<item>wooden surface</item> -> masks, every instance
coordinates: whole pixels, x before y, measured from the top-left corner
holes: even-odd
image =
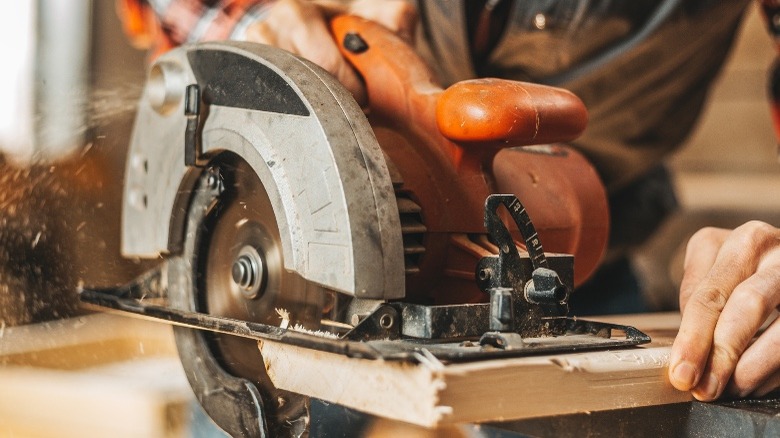
[[[0,328],[0,437],[173,437],[189,435],[189,420],[192,395],[175,351],[171,327],[166,325],[106,314],[96,314],[83,317],[25,326]]]
[[[446,365],[434,362],[416,365],[348,358],[338,355],[313,351],[272,342],[261,342],[260,347],[270,376],[278,387],[308,395],[383,417],[427,427],[438,427],[451,424],[508,420],[672,403],[690,400],[689,394],[677,391],[671,387],[666,377],[670,346],[679,324],[679,315],[670,313],[590,319],[636,326],[654,338],[650,345],[620,350],[495,360],[471,363]]]
[[[654,339],[651,345],[621,350],[497,360],[445,366],[436,362],[414,365],[355,359],[269,342],[260,343],[270,375],[278,386],[393,420],[453,432],[448,426],[464,423],[509,420],[687,401],[689,396],[671,388],[666,379],[669,347],[680,320],[677,314],[656,314],[594,319],[633,325],[648,332]],[[176,356],[170,326],[107,314],[96,315],[36,325],[0,329],[0,436],[22,437],[67,436],[181,436],[188,433],[191,393]]]

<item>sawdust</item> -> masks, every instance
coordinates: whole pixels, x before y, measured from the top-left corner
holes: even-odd
[[[138,84],[125,84],[103,89],[94,89],[87,93],[70,93],[67,100],[73,103],[72,110],[84,114],[83,123],[75,127],[75,134],[85,134],[90,130],[100,126],[104,126],[120,118],[135,114],[142,91],[142,86]],[[40,128],[44,130],[43,134],[52,134],[56,137],[57,133],[48,133],[44,131],[48,128],[46,122],[47,117],[52,117],[48,112],[61,111],[61,108],[53,108],[49,110],[42,110],[36,117]],[[88,144],[84,147],[92,146]]]
[[[73,206],[68,197],[70,187],[65,182],[58,180],[49,167],[33,167],[20,169],[0,162],[0,286],[0,321],[12,326],[39,320],[59,317],[75,312],[75,305],[59,306],[58,293],[74,280],[73,272],[68,270],[66,263],[72,256],[71,250],[63,236],[68,225],[63,212]]]
[[[5,160],[13,163],[18,166],[34,166],[46,163],[55,163],[71,158],[83,157],[93,146],[92,140],[106,138],[95,132],[121,119],[131,119],[137,108],[138,100],[142,93],[142,85],[124,82],[119,85],[90,91],[78,90],[69,90],[58,93],[52,98],[56,102],[68,102],[67,108],[63,108],[59,105],[38,105],[35,113],[28,117],[32,132],[19,132],[17,136],[4,139],[8,143],[0,144],[0,150],[6,152]]]
[[[331,332],[319,330],[310,330],[299,324],[295,324],[291,329],[291,330],[316,336],[321,337],[334,339],[338,339],[340,337],[336,334]]]
[[[84,106],[88,115],[89,124],[86,128],[93,127],[97,125],[104,125],[119,118],[124,117],[135,112],[137,108],[138,101],[142,93],[142,85],[138,84],[126,84],[120,87],[112,87],[108,89],[100,89],[92,91],[88,100],[82,103]]]
[[[131,124],[141,90],[140,85],[124,85],[74,97],[74,107],[55,109],[85,113],[83,125],[76,128],[82,134],[69,155],[52,160],[42,151],[30,153],[26,161],[20,162],[13,157],[0,155],[0,323],[12,326],[73,316],[80,313],[76,290],[78,281],[82,279],[94,286],[113,286],[131,278],[125,272],[140,267],[138,261],[125,261],[119,253],[119,216],[122,194],[122,168],[128,142]],[[36,132],[36,138],[46,138],[45,113],[36,116],[41,132]]]
[[[289,325],[290,321],[290,314],[286,309],[280,308],[275,308],[276,313],[280,317],[281,321],[279,326],[281,327],[279,328],[287,329]]]
[[[291,326],[290,325],[291,316],[289,311],[283,308],[274,308],[281,321],[279,327],[283,329],[309,334],[315,336],[327,338],[337,339],[340,337],[336,334],[331,332],[320,330],[312,330],[307,328],[302,325],[297,323]]]

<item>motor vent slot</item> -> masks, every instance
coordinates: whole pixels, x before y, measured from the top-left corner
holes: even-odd
[[[395,193],[400,219],[404,253],[405,269],[406,275],[413,275],[420,272],[420,261],[425,252],[424,239],[427,228],[424,224],[422,213],[422,208],[414,201],[409,193],[397,187]]]

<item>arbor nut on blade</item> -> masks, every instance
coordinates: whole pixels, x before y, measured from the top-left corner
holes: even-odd
[[[256,299],[262,292],[264,272],[264,264],[262,258],[257,250],[253,247],[249,246],[245,246],[239,253],[231,268],[231,274],[233,282],[238,286],[243,296],[247,299]]]

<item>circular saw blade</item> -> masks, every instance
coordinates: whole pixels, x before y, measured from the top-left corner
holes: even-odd
[[[225,182],[225,191],[220,197],[219,204],[207,220],[208,236],[205,240],[198,288],[201,295],[198,299],[206,313],[272,325],[283,324],[283,314],[291,325],[300,325],[308,329],[318,330],[322,314],[324,292],[322,287],[307,281],[295,273],[285,270],[278,227],[270,200],[257,176],[248,164],[233,154],[224,154],[214,163],[219,167]],[[226,368],[233,374],[255,380],[266,372],[255,341],[232,336],[214,336],[212,343]],[[246,281],[242,282],[241,273]]]
[[[340,303],[352,297],[375,301],[401,298],[405,295],[404,256],[400,222],[392,184],[382,151],[364,114],[346,89],[319,67],[289,53],[264,45],[220,42],[176,48],[155,61],[145,96],[140,102],[127,167],[123,210],[122,253],[143,258],[168,257],[169,303],[179,309],[277,325],[282,322],[275,309],[289,312],[289,324],[317,329],[325,306],[331,319],[342,316]],[[176,327],[176,343],[190,383],[209,415],[233,436],[255,436],[274,423],[294,422],[301,418],[286,395],[279,397],[268,380],[256,343]],[[200,90],[204,109],[197,116],[184,111],[183,85]],[[211,184],[194,164],[218,167],[224,178],[224,190],[220,192]],[[186,136],[182,125],[192,126]]]
[[[276,309],[284,309],[292,323],[311,329],[319,328],[323,306],[323,289],[284,269],[282,252],[279,247],[279,230],[264,187],[250,166],[236,154],[225,151],[210,161],[207,169],[197,183],[188,209],[185,240],[181,257],[169,261],[168,292],[171,305],[180,309],[275,325],[283,323]],[[276,389],[269,378],[256,341],[239,337],[178,327],[174,327],[175,338],[181,361],[196,397],[212,419],[223,429],[234,436],[288,436],[296,436],[306,430],[308,422],[308,398]],[[253,282],[237,268],[247,256],[254,257],[257,264]]]

